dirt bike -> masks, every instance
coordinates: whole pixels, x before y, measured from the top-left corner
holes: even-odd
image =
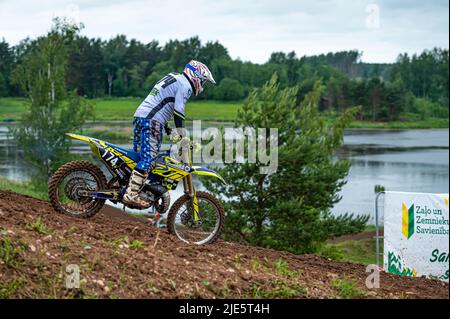
[[[184,242],[198,244],[206,244],[211,243],[218,239],[223,228],[224,220],[224,209],[218,199],[209,193],[195,190],[193,183],[193,175],[207,176],[216,178],[225,183],[222,177],[211,169],[198,166],[192,166],[191,159],[192,144],[188,140],[184,139],[180,142],[181,146],[178,154],[181,160],[175,159],[170,156],[170,151],[161,152],[155,160],[155,164],[141,190],[139,194],[151,204],[147,207],[137,207],[121,202],[132,171],[140,159],[140,154],[92,137],[68,133],[71,138],[89,143],[90,149],[102,162],[113,177],[108,181],[100,168],[90,162],[81,160],[73,161],[62,165],[52,176],[49,181],[49,196],[51,204],[57,212],[80,218],[88,218],[94,216],[103,206],[106,200],[116,203],[121,203],[132,209],[144,209],[153,208],[160,214],[164,214],[169,210],[167,217],[167,229]],[[174,202],[170,209],[170,198],[169,191],[175,190],[181,180],[184,188],[184,194]]]

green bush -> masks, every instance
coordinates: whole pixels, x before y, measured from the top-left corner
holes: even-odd
[[[362,215],[354,216],[354,214],[345,213],[345,214],[337,216],[331,215],[331,213],[326,213],[324,219],[325,221],[323,225],[330,237],[335,237],[359,233],[365,230],[368,221],[370,217],[369,215]]]
[[[236,101],[241,100],[244,96],[244,88],[241,83],[237,80],[232,79],[228,78],[224,78],[216,88],[214,88],[213,95],[214,99],[226,101]]]
[[[344,255],[343,251],[334,245],[330,245],[326,244],[319,249],[318,253],[319,255],[332,260],[339,261],[343,260],[344,259]]]
[[[386,190],[384,186],[380,185],[379,186],[378,184],[374,186],[374,192],[377,193],[385,192],[385,190]]]
[[[448,105],[444,106],[438,103],[429,100],[424,98],[415,98],[413,104],[413,112],[417,114],[421,120],[424,120],[431,117],[436,118],[447,118],[449,115]]]

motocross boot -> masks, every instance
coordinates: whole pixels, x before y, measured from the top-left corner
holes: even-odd
[[[148,207],[152,204],[142,198],[139,193],[145,181],[148,176],[148,172],[143,174],[136,170],[133,170],[130,179],[126,192],[123,197],[123,202],[127,204],[135,205],[141,207]]]

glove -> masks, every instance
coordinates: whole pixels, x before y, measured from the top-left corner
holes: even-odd
[[[164,128],[166,135],[171,136],[172,130],[167,124],[164,126]]]
[[[193,142],[191,144],[191,151],[192,149],[194,153],[196,153],[200,151],[201,149],[201,143]]]
[[[179,143],[177,142],[181,141],[182,137],[176,130],[172,130],[174,131],[171,131],[170,136],[170,140],[174,143]]]

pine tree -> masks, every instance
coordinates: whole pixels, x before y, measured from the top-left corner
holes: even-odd
[[[40,37],[32,43],[29,51],[14,71],[14,80],[28,96],[27,110],[22,117],[19,126],[12,131],[17,142],[24,150],[26,160],[38,169],[38,177],[45,180],[49,177],[53,170],[68,158],[69,150],[69,142],[65,133],[78,129],[92,113],[92,108],[83,98],[78,96],[73,92],[67,92],[65,79],[68,56],[68,44],[80,27],[67,24],[64,20],[55,19],[53,28],[46,36]]]
[[[331,207],[340,200],[338,193],[344,184],[350,165],[349,161],[335,159],[334,152],[342,145],[344,129],[351,121],[358,110],[357,108],[349,108],[331,125],[327,125],[317,109],[323,89],[318,81],[312,91],[306,95],[301,104],[297,105],[297,88],[280,89],[275,75],[261,89],[250,94],[238,116],[235,127],[278,128],[278,170],[273,175],[262,175],[259,170],[261,164],[237,163],[227,164],[219,171],[229,184],[225,186],[206,181],[207,187],[212,187],[215,192],[223,194],[227,215],[225,231],[227,239],[244,241],[252,244],[287,250],[297,253],[312,252],[324,241],[335,234],[333,228],[329,227],[331,218],[328,213]],[[343,227],[351,222],[353,228],[362,228],[368,219],[356,221],[351,218],[342,219]]]

